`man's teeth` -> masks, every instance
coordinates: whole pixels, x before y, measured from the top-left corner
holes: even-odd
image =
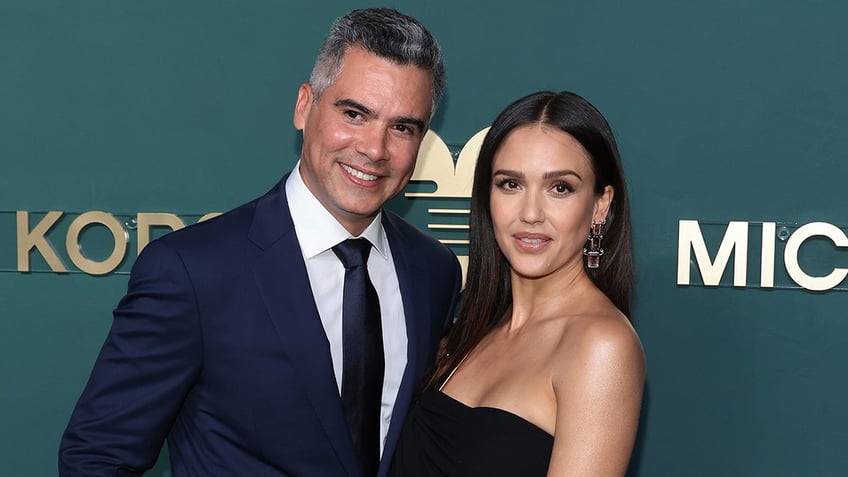
[[[346,165],[342,164],[342,166],[347,172],[356,177],[362,180],[366,180],[371,181],[376,180],[378,177],[374,175],[367,174],[352,168]]]

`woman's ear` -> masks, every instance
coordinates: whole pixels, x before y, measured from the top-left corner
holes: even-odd
[[[596,196],[593,217],[593,221],[598,222],[604,222],[606,219],[612,202],[614,197],[614,188],[610,185],[606,185],[602,193]]]

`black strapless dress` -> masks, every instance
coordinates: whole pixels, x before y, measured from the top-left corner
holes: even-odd
[[[472,408],[437,390],[427,390],[411,406],[398,443],[389,475],[395,477],[441,476],[446,477],[525,477],[546,476],[553,445],[553,436],[515,414],[500,409],[485,407]]]

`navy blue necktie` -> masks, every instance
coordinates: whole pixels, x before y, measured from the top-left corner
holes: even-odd
[[[343,299],[343,369],[341,397],[353,443],[359,455],[364,477],[376,477],[380,456],[380,420],[381,400],[384,370],[384,361],[381,320],[378,296],[368,276],[367,261],[372,245],[367,239],[349,239],[332,248],[345,268]]]

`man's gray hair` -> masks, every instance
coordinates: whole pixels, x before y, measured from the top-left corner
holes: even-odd
[[[310,84],[316,101],[328,86],[332,86],[341,71],[344,55],[349,47],[356,46],[399,65],[413,65],[431,73],[433,78],[433,99],[430,112],[432,116],[443,94],[445,85],[445,72],[441,49],[432,35],[418,20],[392,9],[382,8],[357,9],[335,21],[321,47],[310,77]]]

